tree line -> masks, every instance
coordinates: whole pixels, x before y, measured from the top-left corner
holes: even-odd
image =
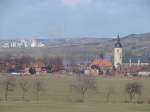
[[[16,56],[7,55],[7,56],[2,58],[1,56],[0,59],[0,72],[7,73],[16,72],[20,72],[26,68],[30,68],[32,69],[28,72],[33,73],[34,73],[34,70],[31,70],[35,68],[34,67],[33,65],[36,63],[37,63],[38,60],[41,60],[42,63],[45,64],[47,72],[49,73],[58,71],[63,69],[64,65],[63,64],[63,59],[60,57],[59,56],[53,57],[38,58],[38,59],[28,56],[14,57]]]

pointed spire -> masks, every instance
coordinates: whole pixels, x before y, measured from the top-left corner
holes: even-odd
[[[115,45],[115,47],[123,48],[122,47],[122,45],[120,41],[120,37],[118,33],[117,37],[117,41]]]
[[[117,41],[120,42],[120,37],[118,33],[117,37]]]

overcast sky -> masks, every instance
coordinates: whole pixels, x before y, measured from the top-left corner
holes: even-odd
[[[122,36],[127,35],[133,33],[139,33],[150,32],[150,0],[0,0],[0,39],[5,39],[28,38],[34,38],[38,37],[43,38],[48,38],[71,37],[108,37],[117,35],[118,33]]]

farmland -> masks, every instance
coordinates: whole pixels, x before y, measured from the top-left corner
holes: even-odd
[[[15,77],[15,81],[16,85],[14,91],[10,91],[8,96],[8,100],[4,102],[4,90],[1,82],[0,91],[1,91],[0,96],[0,112],[54,112],[101,112],[99,111],[106,112],[149,112],[150,110],[150,106],[149,102],[150,98],[150,89],[149,87],[150,83],[149,79],[136,79],[130,80],[119,78],[111,78],[97,77],[97,90],[95,91],[90,91],[86,94],[84,102],[78,102],[74,100],[78,97],[78,93],[76,93],[70,90],[70,86],[73,82],[75,77],[71,76],[23,76],[21,77]],[[137,96],[134,100],[133,103],[126,103],[124,102],[129,100],[128,96],[124,90],[125,86],[128,82],[137,82],[141,83],[143,87],[143,91],[142,96],[140,96],[140,99],[144,102],[140,104],[139,104],[135,102],[139,99]],[[44,87],[47,89],[39,94],[39,101],[36,100],[35,90],[34,89],[33,84],[36,79],[41,79],[44,83]],[[22,92],[19,86],[19,82],[23,80],[21,79],[24,79],[29,80],[29,84],[30,84],[29,90],[26,94],[24,100],[21,98]],[[114,92],[111,94],[109,103],[106,100],[106,88],[107,88],[110,87],[114,89]]]

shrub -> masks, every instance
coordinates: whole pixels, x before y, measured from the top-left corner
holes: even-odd
[[[33,75],[36,74],[36,70],[35,69],[31,67],[29,70],[29,73]]]
[[[142,85],[141,84],[137,82],[132,82],[134,83],[130,83],[126,84],[125,89],[125,90],[129,96],[130,100],[131,103],[133,99],[134,99],[135,95],[139,95],[139,97],[142,93]]]
[[[14,91],[14,87],[16,86],[14,77],[8,76],[4,78],[2,84],[2,85],[4,89],[4,96],[6,101],[7,101],[9,93],[9,92]]]
[[[29,91],[30,85],[28,80],[22,79],[19,84],[20,88],[22,91],[22,99],[24,100],[26,93]]]
[[[131,73],[131,76],[136,77],[139,75],[137,73],[133,73],[132,75]]]
[[[138,99],[137,104],[143,104],[145,102],[141,100],[139,100]]]
[[[35,91],[37,103],[39,101],[39,97],[40,93],[46,91],[45,84],[43,80],[39,79],[38,79],[34,81],[34,89]]]
[[[80,99],[77,101],[81,102],[85,102],[84,101],[85,96],[89,89],[90,90],[96,90],[96,81],[95,77],[91,76],[83,75],[77,75],[77,76],[74,83],[71,85],[71,90],[72,90],[80,94]]]
[[[115,91],[113,87],[107,87],[106,90],[106,101],[109,102],[110,101],[110,97],[112,96],[113,93],[114,95]]]

